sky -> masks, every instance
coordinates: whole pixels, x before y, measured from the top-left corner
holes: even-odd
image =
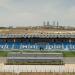
[[[0,26],[30,26],[43,25],[43,21],[47,22],[47,21],[51,22],[49,23],[52,24],[54,20],[56,23],[58,20],[59,24],[59,25],[66,26],[75,26],[75,0],[0,0]]]

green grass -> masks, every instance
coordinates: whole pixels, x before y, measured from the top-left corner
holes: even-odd
[[[0,51],[0,57],[5,57],[9,54],[8,53],[7,51]]]
[[[36,53],[34,52],[43,53],[55,53],[53,52],[58,53],[63,53],[63,56],[66,57],[75,57],[75,51],[22,51],[25,52],[29,52]]]
[[[75,51],[35,51],[25,50],[27,51],[23,50],[18,50],[20,51],[16,50],[18,51],[0,51],[0,57],[6,57],[7,56],[9,52],[20,52],[33,53],[37,52],[40,53],[55,53],[53,52],[58,53],[63,53],[63,56],[66,57],[75,57]]]
[[[75,57],[75,51],[71,51],[67,52],[64,51],[63,54],[64,57]]]

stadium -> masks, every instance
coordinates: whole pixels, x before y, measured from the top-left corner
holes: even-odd
[[[22,27],[24,28],[20,27],[12,28],[8,28],[0,29],[0,49],[3,50],[1,49],[5,50],[3,49],[8,50],[28,50],[26,49],[33,50],[37,50],[35,51],[40,50],[49,50],[49,51],[53,50],[57,51],[55,50],[65,50],[63,51],[70,50],[75,50],[75,33],[74,28],[67,28],[61,27],[57,27],[53,26],[55,27],[49,26],[43,26],[39,27]]]
[[[0,66],[0,73],[1,75],[5,74],[10,75],[12,74],[17,75],[15,74],[22,75],[39,75],[60,75],[60,72],[63,75],[69,74],[68,75],[74,74],[72,75],[74,75],[75,69],[73,64],[75,64],[74,58],[68,58],[68,59],[65,57],[75,57],[75,28],[73,27],[65,27],[61,26],[43,25],[45,26],[28,27],[17,27],[15,28],[11,27],[5,28],[7,27],[1,27],[0,30],[0,61],[2,64]],[[71,64],[73,65],[70,68],[69,64],[67,67],[66,65],[70,63]],[[26,67],[31,67],[31,69],[30,69]],[[16,73],[17,72],[19,73]]]

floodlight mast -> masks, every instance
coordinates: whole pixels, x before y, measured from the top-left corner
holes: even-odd
[[[59,35],[59,30],[58,32],[59,26],[59,22],[57,20],[57,32]]]

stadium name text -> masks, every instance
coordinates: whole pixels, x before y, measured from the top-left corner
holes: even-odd
[[[13,46],[5,45],[0,45],[0,49],[41,49],[39,48],[47,49],[51,49],[49,50],[53,49],[57,49],[68,50],[75,50],[75,45],[70,44],[68,45],[61,44],[59,45],[54,44],[56,45],[16,45],[18,46],[12,45]]]

